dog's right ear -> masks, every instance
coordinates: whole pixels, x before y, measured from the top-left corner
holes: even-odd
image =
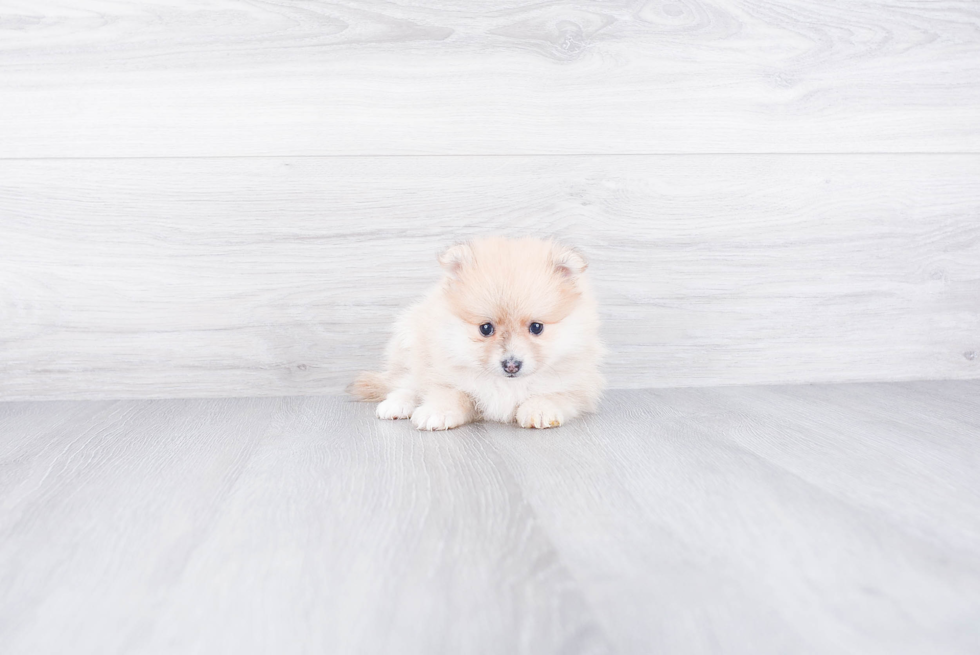
[[[454,245],[449,248],[439,256],[438,261],[447,274],[454,279],[458,279],[462,268],[471,261],[473,257],[473,253],[469,244],[464,243]]]

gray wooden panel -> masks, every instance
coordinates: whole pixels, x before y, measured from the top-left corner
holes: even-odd
[[[477,428],[435,435],[415,432],[406,422],[377,422],[367,407],[335,398],[0,404],[0,639],[5,654],[114,653],[608,653],[609,643],[513,481]]]
[[[618,391],[610,393],[599,414],[552,431],[524,431],[512,426],[476,425],[445,433],[418,433],[407,423],[374,420],[371,406],[330,398],[2,403],[0,409],[0,641],[8,654],[97,653],[513,653],[973,653],[980,638],[980,433],[976,420],[980,381],[895,384]]]
[[[487,427],[540,520],[622,652],[879,653],[974,652],[980,639],[980,488],[976,472],[980,457],[980,428],[967,421],[978,409],[977,401],[966,407],[946,391],[980,397],[980,383],[928,383],[636,391],[611,393],[600,414],[561,432],[530,436],[505,426]]]
[[[0,396],[10,399],[286,395],[340,390],[358,370],[377,367],[394,313],[419,296],[438,275],[435,254],[452,241],[489,232],[555,234],[582,247],[591,260],[611,352],[607,369],[613,388],[789,382],[979,377],[980,349],[980,156],[736,156],[238,159],[37,161],[0,162]]]
[[[304,155],[353,154],[553,154],[566,153],[980,151],[980,41],[977,37],[980,5],[959,0],[821,3],[807,0],[746,1],[552,2],[382,3],[346,0],[332,3],[216,1],[208,2],[0,3],[0,157]]]

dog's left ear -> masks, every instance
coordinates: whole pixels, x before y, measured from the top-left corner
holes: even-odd
[[[450,277],[458,279],[460,272],[464,266],[472,260],[473,254],[471,247],[466,243],[451,246],[439,256],[438,261],[442,267]]]
[[[586,270],[589,264],[582,253],[573,248],[561,245],[555,245],[553,252],[553,260],[556,272],[564,278],[575,278]]]

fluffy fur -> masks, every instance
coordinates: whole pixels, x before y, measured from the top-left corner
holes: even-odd
[[[386,372],[363,372],[349,388],[349,392],[363,401],[380,401],[376,412],[380,419],[409,419],[420,430],[445,430],[481,419],[516,423],[525,428],[554,428],[597,406],[605,382],[597,369],[604,350],[598,336],[599,323],[594,297],[585,275],[587,264],[581,253],[557,243],[538,239],[485,238],[451,247],[438,258],[445,275],[426,297],[399,317],[386,352]],[[490,323],[494,329],[490,336],[482,335],[480,326]],[[539,335],[531,333],[532,322],[544,325]]]

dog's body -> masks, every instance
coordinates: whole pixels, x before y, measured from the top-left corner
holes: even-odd
[[[386,354],[387,365],[385,373],[362,373],[349,390],[361,400],[378,401],[377,416],[383,419],[410,418],[417,428],[427,430],[450,429],[478,419],[517,423],[523,427],[545,428],[557,426],[596,407],[605,383],[597,368],[604,350],[599,339],[596,303],[584,274],[587,264],[578,252],[552,242],[533,239],[485,238],[451,248],[438,258],[447,275],[420,303],[409,308],[398,320]]]

